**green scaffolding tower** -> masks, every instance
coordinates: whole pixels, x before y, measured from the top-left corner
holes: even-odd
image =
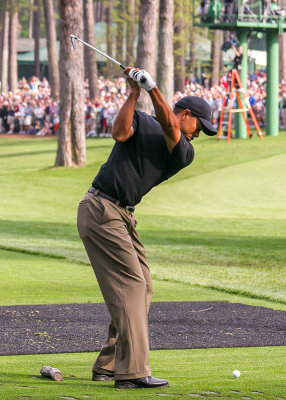
[[[279,94],[278,90],[279,86],[279,36],[286,28],[286,10],[281,9],[279,0],[275,2],[271,0],[238,0],[230,2],[224,1],[210,1],[207,14],[203,16],[196,16],[198,2],[193,0],[193,5],[195,26],[204,27],[214,30],[223,30],[235,32],[240,46],[244,47],[244,54],[241,65],[240,77],[245,90],[246,90],[248,70],[248,37],[250,32],[261,32],[266,34],[267,61],[266,114],[266,135],[278,136],[279,132],[279,107],[278,100]],[[236,137],[241,138],[247,138],[246,128],[241,113],[236,115]],[[222,8],[222,6],[229,7],[229,11]]]

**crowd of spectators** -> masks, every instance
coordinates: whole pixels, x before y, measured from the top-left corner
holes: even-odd
[[[45,77],[41,81],[36,77],[31,77],[28,81],[24,78],[19,81],[18,87],[15,92],[1,93],[0,98],[0,133],[5,132],[9,134],[17,133],[22,134],[33,134],[42,135],[57,134],[59,123],[59,106],[57,102],[53,100],[50,94],[50,85]]]
[[[18,133],[22,135],[34,134],[40,136],[57,135],[59,126],[59,103],[51,98],[49,84],[46,78],[40,80],[36,77],[32,77],[28,81],[24,78],[19,81],[18,89],[14,92],[0,93],[0,133],[4,132],[8,134]],[[111,80],[100,77],[98,81],[98,96],[91,101],[86,95],[85,116],[87,137],[110,136],[112,125],[118,111],[127,98],[128,92],[126,80],[122,77]],[[174,103],[180,98],[187,95],[195,95],[203,97],[210,105],[212,111],[213,125],[218,125],[224,97],[228,90],[228,76],[222,76],[218,86],[210,86],[210,81],[204,73],[200,78],[191,75],[186,79],[184,91],[174,93]],[[247,91],[250,103],[261,127],[265,127],[266,72],[262,70],[248,77],[248,87]],[[279,110],[280,128],[286,128],[286,83],[279,86]],[[86,81],[85,93],[88,93],[88,85]]]

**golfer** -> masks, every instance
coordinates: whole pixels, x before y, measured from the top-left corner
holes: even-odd
[[[106,163],[102,165],[90,188],[80,203],[78,209],[78,231],[88,255],[111,318],[108,336],[92,368],[94,381],[108,381],[114,379],[116,388],[153,388],[168,385],[168,380],[152,378],[149,363],[148,315],[153,290],[151,277],[145,255],[145,251],[136,231],[137,222],[133,214],[136,205],[140,202],[142,197],[155,186],[168,179],[193,161],[194,151],[190,141],[199,136],[201,130],[211,136],[217,134],[210,122],[211,114],[210,106],[202,99],[194,96],[187,96],[178,101],[172,111],[148,72],[136,69],[126,68],[124,72],[131,88],[127,99],[118,113],[112,128],[112,135],[115,140],[115,144]],[[156,114],[156,118],[134,109],[142,87],[150,95]]]

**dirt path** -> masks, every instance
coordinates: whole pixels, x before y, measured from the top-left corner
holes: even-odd
[[[223,302],[161,302],[151,304],[149,317],[150,349],[180,349],[226,347],[273,346],[286,346],[286,311],[279,311],[266,308]],[[109,316],[104,304],[56,304],[48,305],[11,306],[0,307],[0,355],[33,354],[41,353],[86,352],[96,351],[100,349],[106,335],[109,322]]]

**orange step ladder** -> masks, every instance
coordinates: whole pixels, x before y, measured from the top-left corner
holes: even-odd
[[[231,81],[229,93],[227,93],[223,100],[222,112],[221,113],[217,137],[217,140],[219,140],[221,136],[223,120],[225,112],[229,112],[228,119],[228,123],[227,142],[229,142],[231,138],[231,133],[232,117],[233,113],[237,113],[241,112],[243,117],[244,122],[247,130],[248,137],[251,138],[252,136],[249,125],[247,119],[247,112],[249,112],[259,137],[263,140],[263,136],[259,125],[249,101],[247,97],[238,72],[235,68],[231,72]],[[239,108],[235,109],[232,107],[236,96],[238,102]],[[241,98],[239,93],[242,93],[245,103],[247,107],[244,109]],[[237,83],[239,88],[237,88],[236,81]],[[229,106],[227,107],[227,101]]]

